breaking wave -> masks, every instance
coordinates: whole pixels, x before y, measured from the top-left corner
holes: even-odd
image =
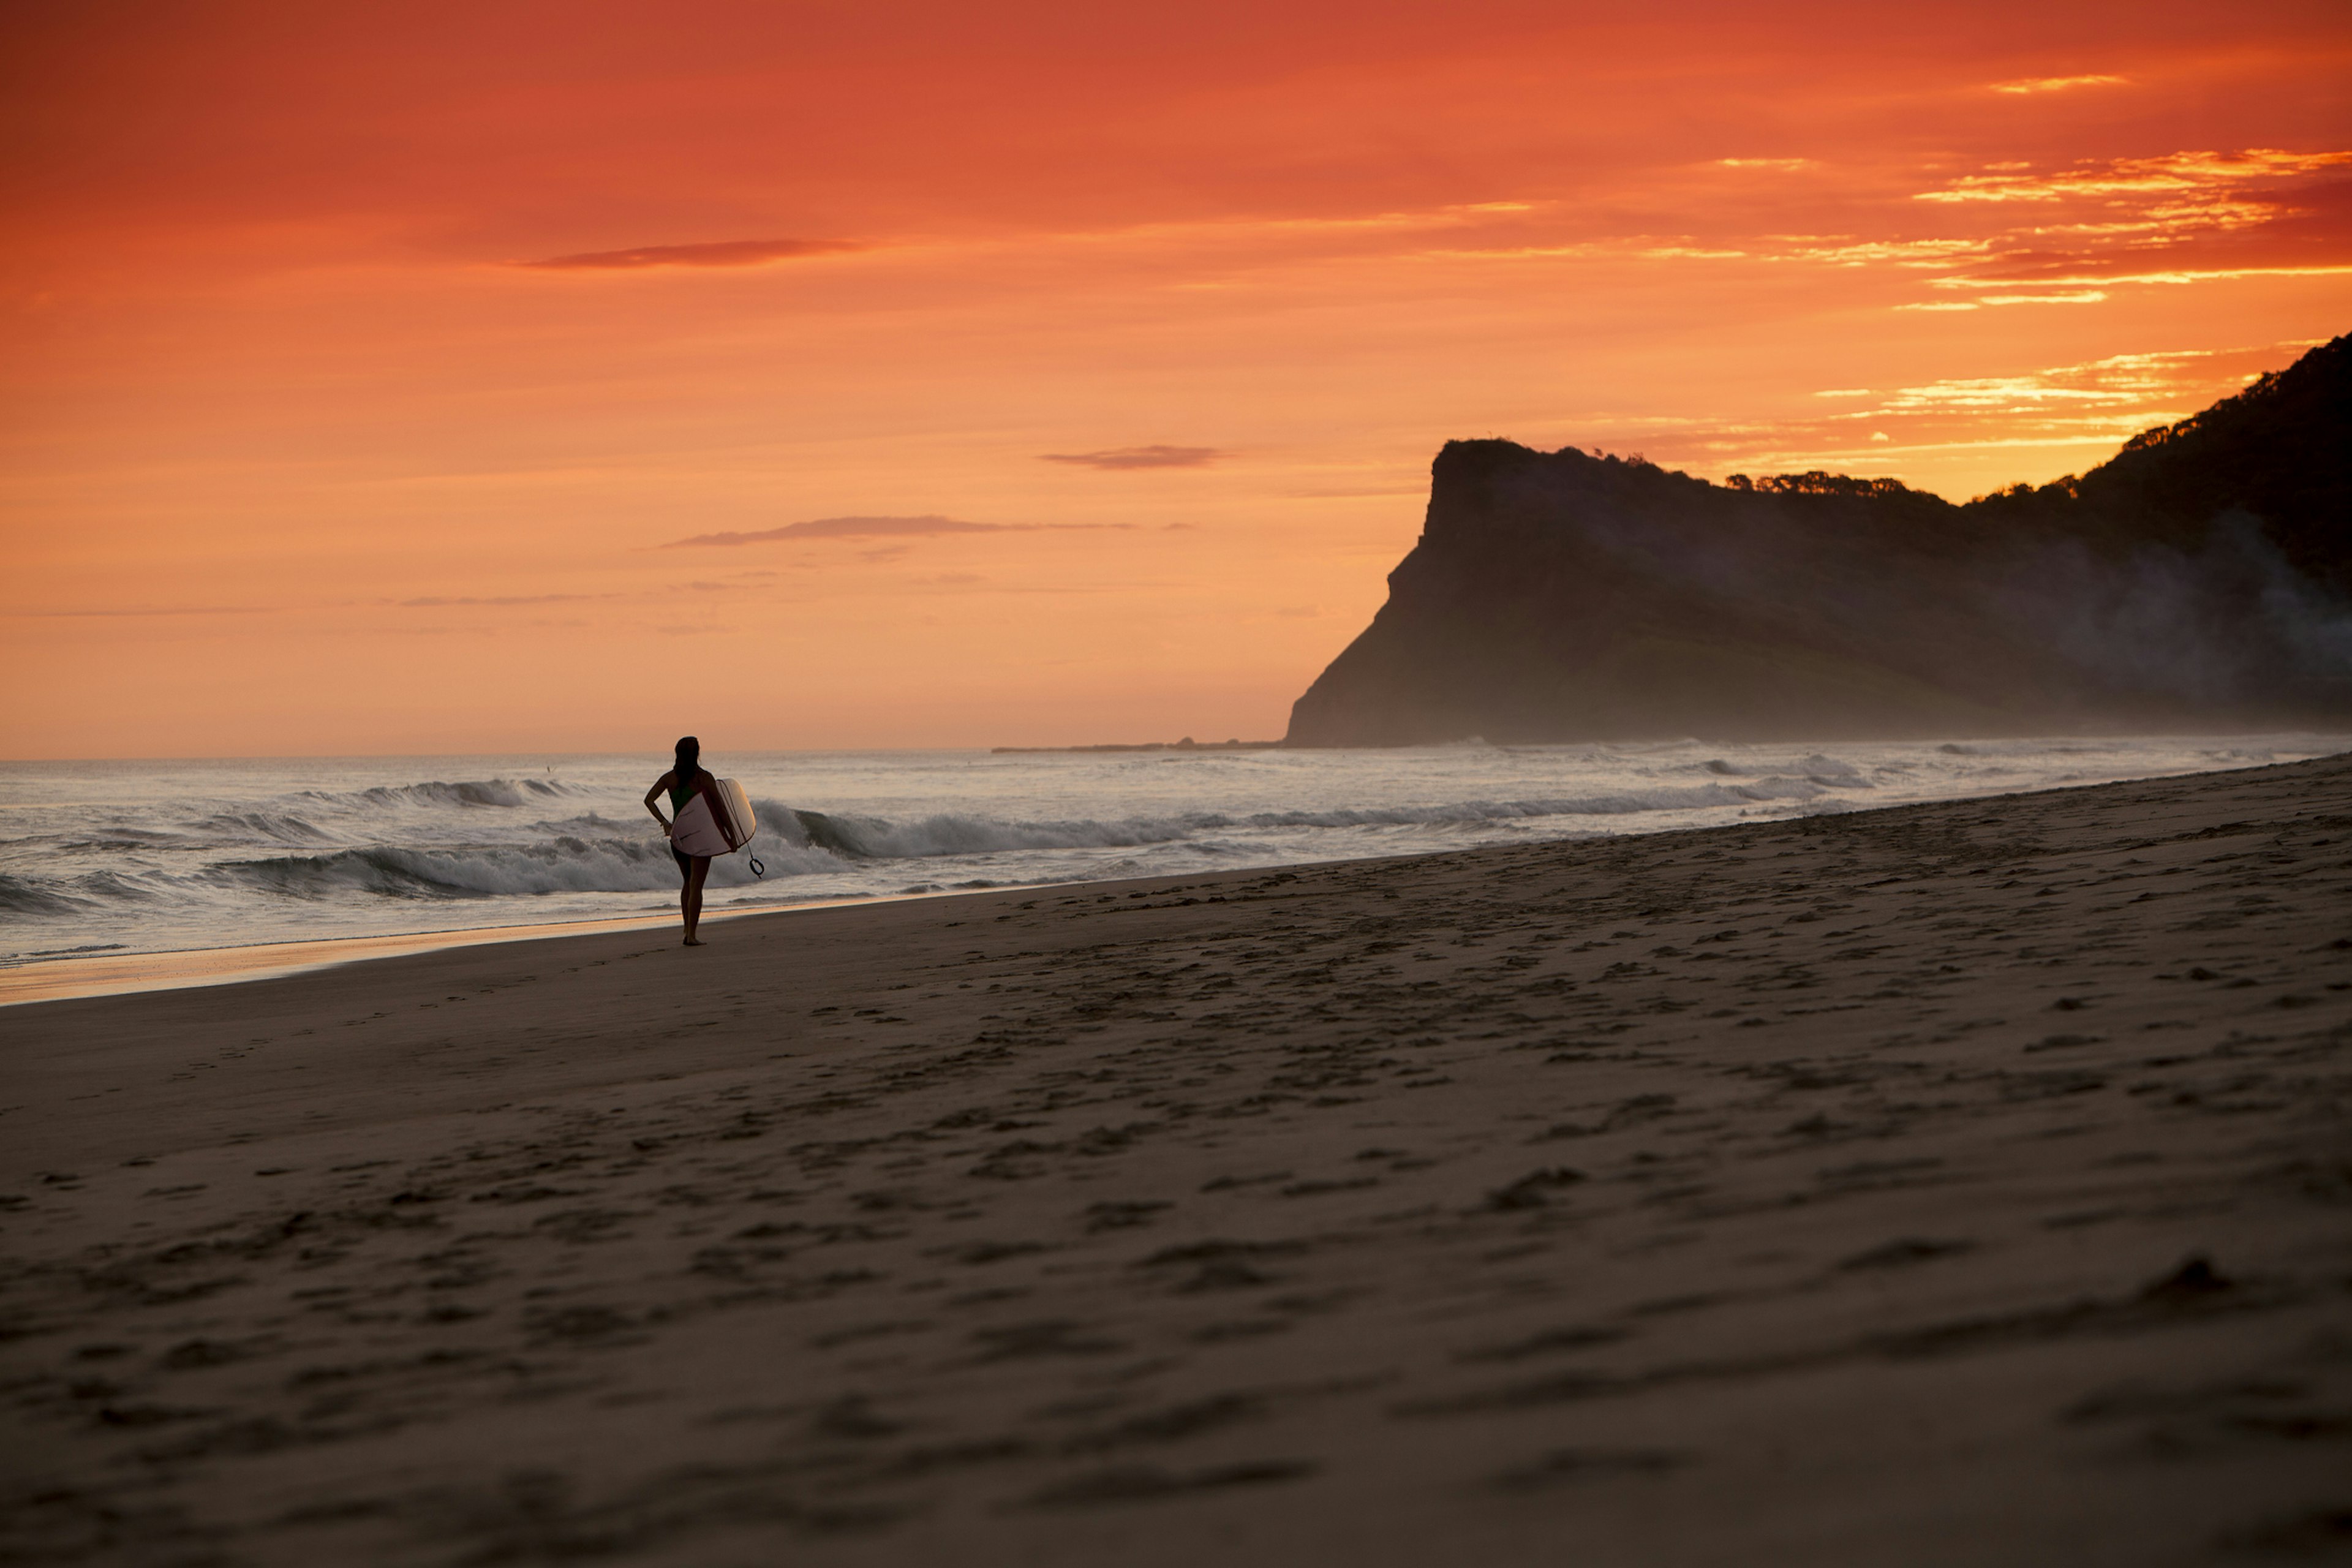
[[[666,842],[649,838],[583,839],[566,837],[535,846],[418,848],[378,846],[313,856],[289,856],[226,863],[206,873],[214,881],[296,899],[314,900],[355,893],[386,898],[443,900],[570,893],[671,892],[678,887],[678,872]],[[762,854],[770,877],[839,868],[840,861],[817,850],[786,848]],[[751,883],[755,877],[739,857],[714,860],[709,884],[723,887]]]
[[[2279,736],[1839,744],[1834,754],[1691,740],[1656,746],[1275,753],[1209,768],[1081,756],[803,753],[748,767],[762,828],[751,847],[767,873],[756,882],[745,855],[720,857],[710,867],[717,910],[979,887],[1037,885],[1398,855],[1843,811],[1851,806],[2191,770],[2343,750],[2342,738]],[[674,908],[679,879],[667,848],[638,805],[651,759],[579,758],[556,764],[520,757],[395,763],[298,759],[192,769],[181,763],[66,771],[46,764],[18,766],[15,797],[0,799],[0,964],[110,946],[152,950],[656,914]]]
[[[331,842],[331,836],[302,817],[291,814],[258,811],[218,813],[200,819],[193,826],[198,831],[238,837],[253,837],[290,843],[307,842],[315,843]]]
[[[331,806],[388,808],[407,806],[518,807],[574,794],[572,788],[551,779],[522,778],[455,782],[430,781],[403,785],[373,787],[352,792],[302,791],[299,797]]]
[[[0,918],[39,919],[75,916],[95,909],[242,894],[304,903],[333,900],[448,901],[569,894],[669,893],[678,876],[666,842],[591,813],[528,826],[547,836],[534,842],[467,845],[359,844],[299,853],[300,847],[334,844],[334,837],[301,815],[257,809],[212,815],[194,826],[253,845],[284,844],[295,852],[215,859],[198,870],[102,870],[68,878],[0,875]],[[1423,835],[1558,817],[1606,816],[1770,803],[1808,803],[1833,789],[1863,783],[1825,772],[1811,776],[1780,776],[1554,798],[1241,814],[1202,811],[1123,817],[1023,820],[942,813],[908,821],[803,810],[766,798],[754,804],[762,830],[753,845],[769,883],[813,876],[844,876],[877,862],[1002,856],[1040,851],[1096,851],[1189,843],[1202,852],[1223,854],[1251,834],[1278,837],[1323,830],[1422,830]],[[391,787],[344,794],[342,801],[485,805],[536,804],[563,788],[530,780]],[[709,884],[738,889],[756,880],[744,856],[716,858]],[[1039,865],[1015,877],[1057,879],[1076,869]]]
[[[86,907],[85,901],[16,876],[0,873],[0,913],[30,916],[62,915],[77,912]]]
[[[1769,776],[1744,783],[1666,787],[1616,794],[1513,801],[1472,801],[1434,805],[1240,814],[1196,813],[1099,820],[1009,821],[944,814],[908,822],[798,810],[765,799],[753,803],[762,826],[785,838],[859,860],[927,858],[1056,848],[1103,848],[1141,847],[1189,839],[1203,833],[1255,829],[1418,827],[1467,826],[1558,816],[1606,816],[1815,799],[1833,788],[1869,787],[1855,771],[1829,758],[1811,758],[1824,766],[1804,777]]]

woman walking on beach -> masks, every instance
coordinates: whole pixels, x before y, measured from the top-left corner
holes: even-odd
[[[675,817],[699,790],[715,785],[715,779],[700,768],[698,738],[686,735],[677,742],[674,768],[656,780],[645,796],[645,803],[667,837],[674,831]],[[704,887],[712,857],[686,855],[673,846],[672,852],[682,875],[681,910],[684,927],[684,946],[703,945],[697,935]],[[672,808],[672,816],[666,819],[656,802],[667,791]]]

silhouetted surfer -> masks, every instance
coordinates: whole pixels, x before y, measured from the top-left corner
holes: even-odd
[[[674,768],[656,780],[645,797],[645,804],[663,827],[666,837],[674,832],[674,818],[698,793],[717,784],[712,775],[698,767],[699,748],[698,737],[686,736],[677,742]],[[702,945],[697,934],[705,882],[712,857],[686,855],[673,847],[673,855],[684,879],[681,899],[685,946]],[[672,808],[671,818],[664,818],[656,801],[667,791]]]

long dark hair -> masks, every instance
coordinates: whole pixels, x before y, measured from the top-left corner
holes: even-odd
[[[699,742],[697,737],[689,735],[679,739],[676,745],[674,776],[674,787],[692,790],[698,783],[699,771]]]

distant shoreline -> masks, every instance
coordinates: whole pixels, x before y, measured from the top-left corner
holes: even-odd
[[[1037,754],[1218,751],[1222,752],[1255,751],[1285,748],[1288,742],[1282,741],[1243,741],[1233,739],[1221,742],[1200,742],[1187,737],[1173,742],[1108,743],[1070,746],[999,746],[991,748],[991,754]]]
[[[281,981],[370,960],[429,957],[465,949],[553,941],[593,941],[604,937],[674,929],[677,913],[668,910],[565,921],[530,921],[121,952],[90,952],[0,963],[0,1010],[51,1000],[126,997],[140,993]],[[1198,888],[1270,878],[1288,881],[1299,873],[1393,868],[1468,857],[1523,855],[1601,842],[1630,847],[1649,841],[1795,828],[1814,821],[1862,826],[1895,814],[1999,808],[2063,796],[2088,797],[2117,790],[2224,784],[2288,770],[2309,771],[2352,761],[2352,752],[2301,760],[2091,783],[2063,783],[1855,807],[1829,817],[1693,825],[1537,842],[1272,863],[1205,872],[1148,874],[934,889],[712,908],[704,919],[728,921],[949,900],[1069,897],[1138,888]],[[1126,752],[1274,749],[1281,742],[1177,742],[1060,748],[995,748],[1006,752]],[[127,973],[120,982],[11,987],[11,979],[78,973],[93,976],[118,968]]]
[[[482,946],[589,937],[613,931],[650,931],[674,927],[675,911],[640,907],[635,911],[562,920],[527,919],[436,929],[228,942],[162,948],[49,953],[0,963],[0,1014],[46,1003],[268,981],[373,961]],[[1047,889],[1102,889],[1131,883],[1136,878],[1113,874],[1066,880],[1052,878],[840,893],[782,901],[713,906],[706,919],[732,921],[754,916]],[[1205,743],[1185,741],[1058,748],[994,748],[995,752],[1058,753],[1189,753],[1281,749],[1285,742],[1232,741]],[[1460,852],[1432,847],[1370,856],[1307,854],[1221,874],[1267,873],[1349,863],[1374,864]],[[1866,816],[1947,799],[1990,801],[2086,787],[2083,783],[2014,784],[1984,794],[1858,805],[1841,816]],[[1721,824],[1616,828],[1601,837],[1649,837],[1737,826]],[[2151,776],[2192,779],[2210,770]],[[2209,771],[2227,774],[2242,771],[2242,765]]]

